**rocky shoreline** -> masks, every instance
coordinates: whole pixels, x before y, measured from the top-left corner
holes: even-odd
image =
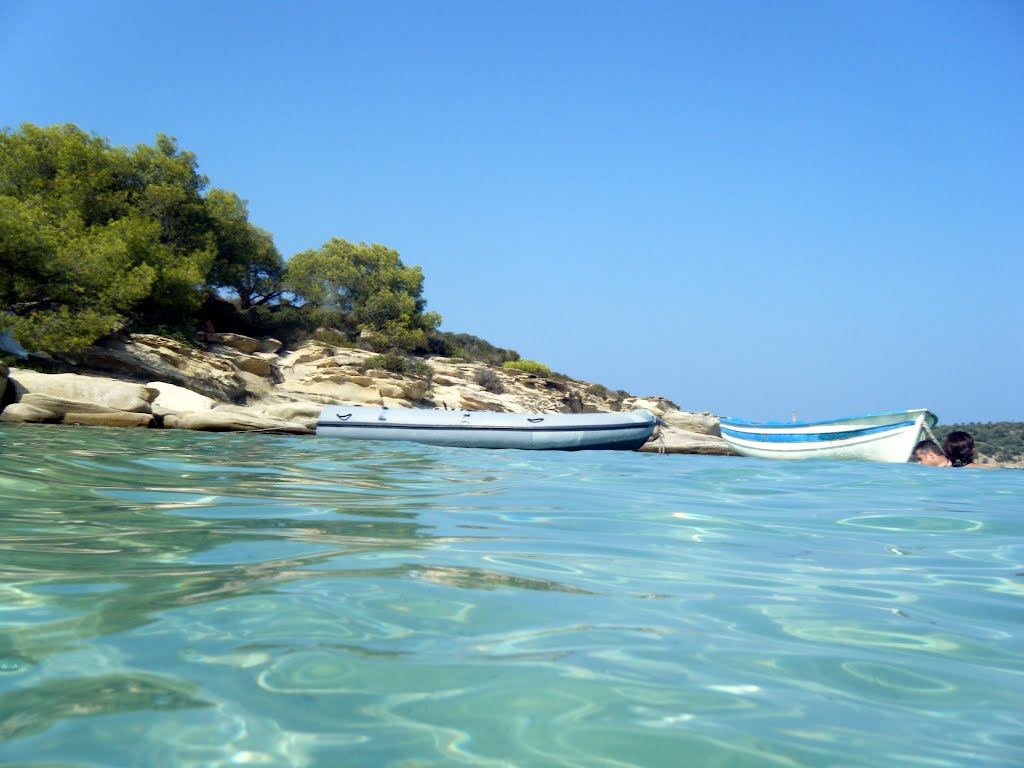
[[[93,345],[56,371],[46,373],[0,364],[0,422],[56,423],[118,427],[170,428],[209,431],[246,431],[306,435],[314,434],[318,414],[328,404],[554,413],[610,412],[644,408],[660,417],[663,425],[641,451],[689,454],[733,455],[718,433],[718,418],[710,413],[683,411],[665,398],[626,396],[583,381],[542,377],[532,373],[437,356],[428,360],[433,376],[413,376],[365,366],[375,353],[312,340],[287,351],[277,339],[215,333],[204,347],[194,347],[158,335],[138,334]]]

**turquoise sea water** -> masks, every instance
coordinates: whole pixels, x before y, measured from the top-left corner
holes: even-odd
[[[1018,766],[1024,764],[1024,471],[950,470],[923,467],[620,453],[545,453],[467,450],[280,436],[3,425],[0,440],[0,764],[24,766]]]

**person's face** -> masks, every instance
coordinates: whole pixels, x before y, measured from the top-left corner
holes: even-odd
[[[945,461],[945,457],[941,455],[922,450],[918,450],[915,454],[919,463],[930,466],[942,466]]]

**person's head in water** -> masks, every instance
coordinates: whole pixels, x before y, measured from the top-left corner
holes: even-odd
[[[913,454],[918,463],[930,466],[949,466],[950,462],[944,454],[938,444],[931,440],[923,440],[916,444],[913,450]]]
[[[975,456],[975,450],[973,438],[969,433],[962,431],[955,431],[948,434],[944,441],[944,453],[954,467],[964,467],[973,463]]]

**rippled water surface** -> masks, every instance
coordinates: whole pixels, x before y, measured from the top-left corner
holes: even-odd
[[[544,453],[448,449],[407,444],[344,443],[314,438],[1,425],[0,441],[0,763],[23,766],[1015,766],[1024,761],[1024,470],[952,470],[921,467],[618,453]]]

